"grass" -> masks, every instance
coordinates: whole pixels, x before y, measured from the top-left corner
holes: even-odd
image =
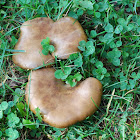
[[[139,84],[140,74],[139,67],[140,69],[140,2],[137,0],[124,0],[120,1],[118,0],[114,1],[104,0],[105,1],[98,0],[96,1],[92,0],[82,1],[72,0],[74,1],[66,0],[57,1],[51,0],[47,1],[43,0],[41,2],[34,0],[26,0],[8,1],[4,0],[0,2],[0,72],[0,139],[7,139],[12,140],[17,139],[21,140],[36,139],[53,139],[57,140],[64,139],[66,140],[71,139],[83,140],[81,139],[106,140],[114,140],[118,139],[123,140],[136,140],[140,139],[140,88]],[[83,121],[64,129],[58,129],[41,122],[38,117],[28,110],[28,106],[25,102],[24,96],[25,92],[25,87],[27,83],[27,78],[29,74],[29,70],[24,70],[20,68],[13,63],[11,58],[14,47],[19,37],[20,27],[25,21],[39,17],[49,17],[55,20],[67,15],[77,19],[81,24],[88,37],[88,42],[93,44],[95,51],[91,53],[83,51],[81,53],[83,59],[81,60],[83,64],[81,69],[79,66],[77,69],[81,74],[85,78],[93,76],[101,81],[103,86],[103,95],[100,107],[94,114]],[[60,63],[68,64],[69,60]],[[87,53],[90,54],[86,56]]]

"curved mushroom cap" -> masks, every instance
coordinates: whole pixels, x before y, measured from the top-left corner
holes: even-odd
[[[84,32],[84,31],[79,22],[74,19],[70,17],[65,17],[55,22],[49,18],[43,17],[39,18],[35,18],[35,19],[24,22],[22,26],[21,27],[21,32],[20,37],[14,49],[17,50],[25,50],[26,52],[19,53],[13,55],[13,62],[17,65],[24,69],[32,69],[41,65],[48,62],[48,60],[52,60],[51,63],[53,58],[53,57],[58,56],[59,59],[67,59],[71,53],[73,53],[79,51],[78,49],[78,45],[79,41],[84,40],[85,40],[86,42],[87,38]],[[51,41],[51,44],[53,44],[55,48],[55,53],[51,54],[54,56],[48,55],[46,56],[42,54],[42,50],[41,41],[47,37],[49,37]]]
[[[12,58],[14,63],[24,69],[33,69],[44,64],[49,63],[54,61],[54,58],[50,55],[45,56],[45,55],[42,54],[42,50],[41,41],[47,37],[48,32],[51,28],[51,24],[54,22],[50,19],[48,18],[38,18],[24,22],[20,29],[21,29],[20,37],[14,49],[17,50],[25,50],[25,52],[17,53],[16,55],[15,52]]]
[[[35,108],[39,108],[41,113],[43,117],[43,121],[54,127],[60,128],[64,128],[74,124],[77,122],[84,120],[85,118],[93,114],[97,109],[96,105],[99,106],[101,101],[102,91],[102,86],[100,82],[97,79],[93,78],[88,78],[75,87],[70,87],[60,80],[56,79],[54,76],[55,69],[51,68],[43,68],[45,69],[40,69],[32,72],[30,77],[29,75],[28,80],[32,79],[30,83],[29,81],[26,87],[26,102],[28,103],[29,100],[30,109],[35,113]]]
[[[69,56],[71,54],[79,51],[78,46],[80,41],[84,40],[87,41],[87,37],[82,27],[79,22],[75,19],[71,17],[64,17],[59,20],[53,23],[52,29],[49,35],[51,39],[52,44],[54,45],[56,50],[55,51],[53,54],[53,56],[57,56],[60,59],[67,59]]]

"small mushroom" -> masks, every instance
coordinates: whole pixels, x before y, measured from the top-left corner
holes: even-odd
[[[32,72],[30,77],[29,75],[28,79],[29,81],[26,87],[26,102],[29,103],[30,108],[35,114],[35,108],[39,107],[41,113],[43,117],[43,121],[54,127],[59,128],[64,128],[74,124],[77,122],[84,120],[87,117],[91,115],[97,110],[97,106],[99,106],[101,101],[102,91],[102,86],[100,82],[97,79],[93,78],[88,78],[80,83],[75,87],[72,88],[67,85],[62,81],[55,78],[54,75],[55,70],[52,68],[44,68]]]
[[[14,49],[17,50],[25,50],[25,52],[17,53],[19,54],[14,54],[12,59],[14,63],[24,69],[32,69],[44,64],[45,63],[52,62],[55,56],[56,56],[60,59],[67,59],[71,53],[73,53],[79,51],[78,49],[78,45],[79,41],[83,40],[87,41],[87,38],[79,22],[74,19],[70,17],[65,17],[55,22],[52,19],[44,17],[38,17],[40,18],[35,18],[35,19],[24,22],[20,29],[21,29],[21,32],[20,37]],[[54,45],[55,51],[52,55],[54,56],[48,55],[46,56],[42,54],[42,50],[41,41],[47,37],[49,37],[51,41],[50,44]]]

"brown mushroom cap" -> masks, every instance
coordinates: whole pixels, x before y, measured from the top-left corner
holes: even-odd
[[[51,42],[55,47],[56,49],[54,53],[53,52],[53,56],[57,56],[60,59],[67,59],[69,56],[71,54],[79,51],[78,46],[80,41],[84,40],[87,41],[87,37],[82,27],[78,21],[71,17],[64,17],[57,21],[52,25],[52,29],[49,33],[49,36],[51,40]]]
[[[36,18],[32,20],[26,21],[21,27],[21,32],[20,37],[14,49],[17,50],[25,50],[26,52],[19,53],[18,55],[13,55],[13,62],[19,66],[24,69],[32,69],[41,65],[43,65],[43,62],[46,63],[54,57],[56,56],[60,59],[67,59],[71,53],[73,53],[79,51],[78,49],[78,45],[79,41],[83,40],[87,40],[87,38],[79,22],[74,19],[70,17],[65,17],[55,22],[49,18],[43,17],[39,18]],[[53,53],[53,57],[50,55],[46,56],[42,54],[42,50],[41,41],[47,37],[49,37],[51,41],[51,44],[53,44],[55,48],[55,53]],[[53,62],[51,61],[49,61],[49,62]]]
[[[29,75],[28,80],[32,82],[28,82],[26,88],[26,98],[27,104],[29,99],[30,110],[31,109],[35,114],[35,108],[39,108],[41,113],[43,116],[43,121],[54,127],[60,128],[64,128],[74,124],[77,122],[84,120],[85,118],[93,114],[97,109],[96,105],[99,106],[101,101],[102,91],[102,86],[100,82],[97,79],[93,78],[88,78],[79,84],[75,87],[69,87],[68,85],[64,84],[64,82],[55,78],[54,75],[55,70],[52,68],[44,68],[32,72],[30,77]]]
[[[54,61],[52,56],[50,55],[45,56],[45,55],[42,54],[42,50],[41,41],[46,38],[47,35],[49,30],[51,29],[51,25],[53,22],[51,19],[47,18],[38,18],[24,22],[20,29],[21,30],[20,37],[14,49],[17,50],[24,50],[26,51],[18,54],[14,54],[12,58],[14,63],[24,69],[33,69],[39,66],[43,65],[43,63],[49,63]]]

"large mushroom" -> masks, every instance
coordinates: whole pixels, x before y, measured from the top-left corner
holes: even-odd
[[[13,59],[14,63],[24,69],[33,69],[39,66],[53,61],[54,57],[56,56],[60,59],[67,59],[71,53],[73,53],[79,51],[78,49],[78,45],[79,41],[84,40],[85,40],[86,42],[87,38],[84,32],[84,31],[79,22],[74,19],[70,17],[65,17],[55,22],[52,19],[44,17],[40,17],[24,22],[20,29],[21,29],[21,32],[20,37],[14,49],[17,50],[25,50],[25,52],[21,52],[13,55]],[[51,55],[53,55],[53,58],[50,54],[46,56],[41,53],[42,51],[41,41],[47,37],[49,37],[51,42],[49,43],[55,46],[55,52]]]
[[[102,91],[102,86],[100,82],[97,79],[93,78],[88,78],[80,83],[75,87],[70,87],[67,85],[62,81],[55,78],[54,75],[55,70],[52,68],[44,68],[32,72],[28,78],[28,83],[26,87],[26,100],[29,105],[30,105],[30,109],[35,113],[35,108],[39,108],[41,113],[43,117],[43,121],[54,127],[60,128],[64,128],[74,124],[77,122],[84,120],[85,118],[91,115],[97,110],[97,106],[99,106],[101,101]]]

